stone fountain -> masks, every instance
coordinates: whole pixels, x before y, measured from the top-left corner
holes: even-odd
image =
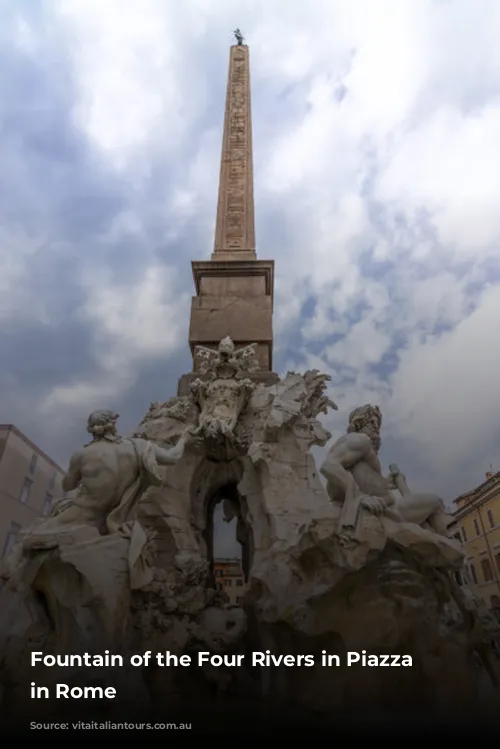
[[[242,667],[149,668],[116,671],[64,670],[65,683],[118,683],[121,701],[136,705],[211,704],[212,700],[262,702],[335,715],[361,709],[384,713],[411,708],[429,715],[479,707],[482,683],[497,680],[480,620],[455,583],[452,573],[464,563],[461,545],[447,535],[448,520],[442,501],[437,495],[412,493],[396,465],[384,477],[378,457],[382,419],[379,408],[367,404],[351,412],[347,433],[331,446],[319,471],[310,448],[327,444],[331,437],[317,417],[337,407],[326,394],[329,377],[314,370],[299,374],[290,372],[273,385],[256,384],[252,376],[258,369],[254,345],[237,350],[230,339],[224,339],[216,350],[198,348],[197,355],[204,363],[188,394],[152,405],[132,437],[122,438],[117,432],[117,413],[96,410],[87,420],[91,441],[73,455],[65,482],[66,499],[24,532],[3,567],[0,679],[4,688],[4,707],[14,710],[25,701],[34,672],[29,663],[32,649],[49,653],[111,652],[125,654],[149,651],[176,654],[248,654],[252,651],[315,656],[314,667],[258,667],[247,656]],[[241,608],[224,609],[212,575],[213,505],[223,498],[228,515],[237,519],[248,589]],[[409,656],[413,666],[395,668],[347,666],[348,651],[373,657]],[[340,666],[321,667],[322,652],[339,655]],[[40,683],[59,679],[45,670]],[[39,707],[49,712],[50,701]]]

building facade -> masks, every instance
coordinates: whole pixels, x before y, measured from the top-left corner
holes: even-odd
[[[14,426],[2,424],[0,428],[0,558],[4,558],[10,551],[20,530],[29,525],[39,516],[48,514],[53,501],[62,498],[62,480],[65,474],[64,470]]]
[[[485,481],[475,489],[458,497],[454,502],[456,508],[453,514],[454,520],[450,527],[451,533],[463,544],[466,554],[464,573],[457,573],[457,580],[460,585],[469,587],[477,599],[500,621],[500,471],[487,473]]]
[[[245,583],[241,560],[237,559],[215,559],[213,567],[217,590],[223,592],[226,598],[225,607],[231,607],[240,606],[245,592]]]

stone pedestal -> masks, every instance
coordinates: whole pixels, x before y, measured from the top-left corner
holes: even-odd
[[[189,342],[193,356],[193,369],[198,371],[199,365],[196,355],[196,346],[202,346],[215,349],[223,338],[229,336],[237,347],[243,347],[253,342],[257,343],[257,357],[262,371],[272,370],[273,331],[272,326],[273,304],[274,261],[262,260],[237,260],[224,258],[224,253],[220,252],[217,260],[207,261],[197,261],[192,263],[196,294],[192,300]]]

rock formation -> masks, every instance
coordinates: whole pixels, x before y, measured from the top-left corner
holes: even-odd
[[[46,652],[100,652],[106,646],[115,652],[232,653],[313,654],[317,665],[311,668],[262,668],[134,669],[134,690],[153,702],[221,694],[271,698],[331,711],[368,707],[383,711],[410,704],[428,710],[475,705],[483,672],[495,680],[495,672],[481,643],[479,620],[453,582],[452,572],[463,564],[462,548],[446,535],[447,519],[441,499],[433,494],[412,494],[397,466],[384,478],[379,460],[381,413],[369,404],[352,412],[347,434],[332,445],[319,472],[310,451],[312,446],[325,446],[331,436],[317,418],[337,406],[326,396],[329,377],[314,370],[301,374],[290,372],[275,385],[254,384],[255,346],[237,350],[230,339],[224,339],[216,352],[206,348],[196,353],[207,362],[188,395],[152,405],[132,438],[120,438],[115,431],[117,415],[107,411],[91,413],[88,426],[93,441],[73,455],[64,488],[73,492],[62,506],[24,532],[1,572],[4,579],[1,678],[7,686],[5,699],[14,703],[31,679],[26,657],[35,644]],[[224,501],[225,519],[236,518],[248,585],[243,608],[223,609],[212,575],[212,512],[218,501]],[[411,656],[414,666],[395,670],[346,666],[348,651]],[[323,650],[341,657],[339,667],[320,666]]]

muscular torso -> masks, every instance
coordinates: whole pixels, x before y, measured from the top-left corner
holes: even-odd
[[[328,473],[334,474],[336,464],[351,473],[359,489],[365,494],[386,498],[389,496],[389,481],[382,475],[380,462],[369,437],[365,434],[352,432],[345,435],[338,440],[330,450],[324,465],[324,472],[328,480],[328,493],[333,500],[342,502],[344,498],[344,492],[336,481],[328,476]]]
[[[139,469],[139,461],[133,444],[127,440],[120,442],[110,442],[101,440],[81,449],[79,453],[79,465],[81,476],[81,489],[76,503],[83,503],[87,506],[94,505],[101,511],[110,511],[120,502],[124,493],[132,484],[137,477]]]
[[[372,495],[383,498],[387,498],[389,493],[389,483],[382,474],[378,471],[367,461],[361,461],[353,467],[351,472],[358,487],[365,494]]]

